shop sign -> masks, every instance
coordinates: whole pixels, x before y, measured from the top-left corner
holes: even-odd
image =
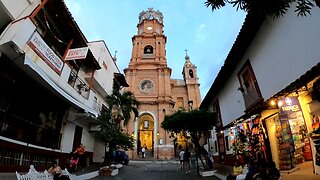
[[[86,47],[82,47],[82,48],[69,49],[65,58],[65,60],[83,59],[85,59],[87,55],[88,49],[90,48]]]
[[[301,110],[299,102],[297,98],[295,97],[287,97],[280,100],[281,101],[284,103],[280,110],[281,113],[285,113],[296,112]]]
[[[63,62],[44,41],[39,34],[35,32],[29,41],[28,44],[32,50],[33,49],[54,71],[60,75],[64,64]]]

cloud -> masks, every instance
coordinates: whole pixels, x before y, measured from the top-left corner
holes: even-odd
[[[205,24],[201,24],[196,30],[195,35],[195,42],[201,42],[205,40],[206,39],[205,30],[206,26]]]
[[[78,3],[71,0],[70,1],[66,1],[67,6],[72,13],[73,17],[77,17],[77,19],[81,19],[78,17],[81,16],[82,12],[83,14],[83,9],[81,5]]]

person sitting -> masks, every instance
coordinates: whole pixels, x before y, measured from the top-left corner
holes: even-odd
[[[246,175],[245,180],[252,180],[258,178],[258,177],[260,174],[259,175],[259,170],[256,164],[253,160],[251,160],[248,165],[249,169],[248,173]]]
[[[232,174],[231,174],[227,176],[227,180],[235,180],[238,175],[241,174],[242,174],[243,169],[239,162],[236,160],[234,163],[233,170]]]
[[[268,163],[268,167],[266,169],[267,179],[272,180],[279,180],[281,176],[280,172],[276,167],[276,165],[274,161],[272,161]]]
[[[55,160],[52,164],[52,165],[48,170],[48,172],[52,174],[53,175],[53,179],[56,180],[69,180],[69,177],[65,175],[62,174],[62,169],[61,171],[60,165],[59,167],[57,163]]]

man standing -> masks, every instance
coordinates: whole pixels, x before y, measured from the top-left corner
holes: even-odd
[[[186,171],[186,173],[187,173],[191,172],[190,167],[190,153],[187,148],[184,154],[184,163]]]
[[[81,143],[79,147],[74,151],[74,155],[75,154],[78,156],[79,160],[78,162],[82,169],[83,172],[86,164],[86,159],[85,155],[86,149],[85,151],[85,146]]]
[[[183,149],[181,149],[181,151],[179,155],[180,159],[181,169],[183,169],[184,165],[184,153],[185,153]]]
[[[144,146],[141,150],[142,154],[142,158],[146,157],[145,156],[145,148]]]

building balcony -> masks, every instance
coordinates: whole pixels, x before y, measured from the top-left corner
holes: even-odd
[[[93,110],[93,105],[94,93],[82,79],[84,79],[83,73],[77,73],[81,74],[74,79],[70,79],[72,68],[62,60],[61,56],[57,54],[53,48],[49,46],[37,31],[34,23],[28,18],[27,18],[9,25],[0,37],[0,50],[1,54],[15,63],[18,67],[24,71],[36,81],[47,88],[47,89],[64,98],[72,104],[93,114],[97,115],[97,111]]]

